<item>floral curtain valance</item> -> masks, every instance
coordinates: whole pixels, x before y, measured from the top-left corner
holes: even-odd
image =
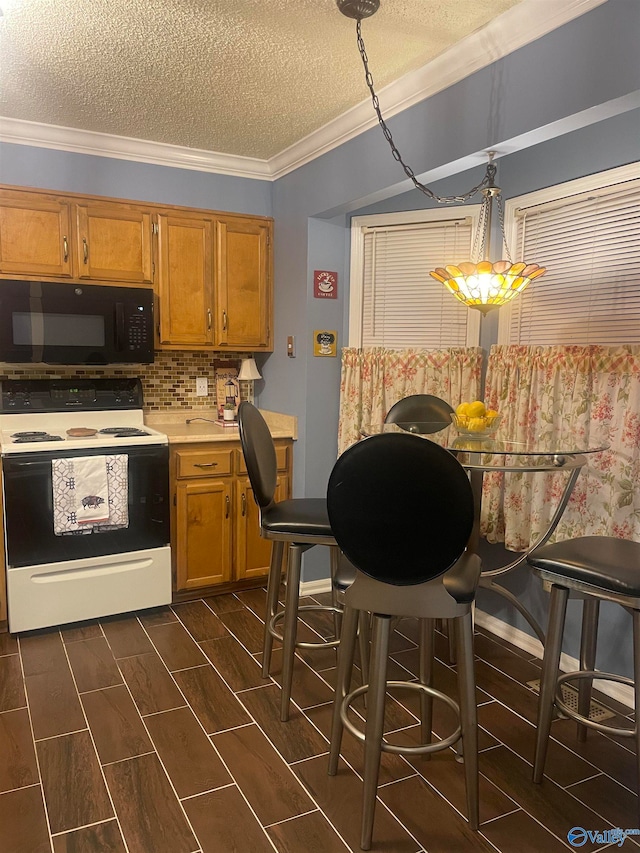
[[[591,457],[579,478],[570,502],[556,531],[556,539],[584,535],[609,535],[640,540],[640,346],[605,347],[601,346],[492,346],[488,361],[485,400],[504,415],[498,433],[513,439],[522,439],[544,432],[553,435],[570,429],[596,441],[608,441],[611,449]],[[562,488],[562,474],[491,474],[484,477],[482,515],[482,532],[490,542],[502,542],[511,550],[524,550],[545,530]]]
[[[390,407],[401,398],[414,394],[433,394],[446,400],[455,407],[460,401],[477,399],[479,395],[482,366],[482,349],[459,347],[437,350],[409,349],[396,350],[380,347],[367,348],[343,348],[340,396],[340,415],[338,435],[339,454],[360,438],[361,427],[369,423],[382,423]]]

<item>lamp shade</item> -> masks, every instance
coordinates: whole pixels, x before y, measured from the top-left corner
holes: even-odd
[[[242,381],[254,380],[262,378],[254,359],[250,357],[241,360],[240,370],[237,378]]]
[[[454,296],[469,307],[485,313],[506,303],[524,290],[531,280],[544,274],[546,270],[535,263],[527,264],[523,262],[513,263],[509,260],[501,260],[494,263],[483,261],[476,264],[467,262],[436,269],[429,274],[445,285]]]

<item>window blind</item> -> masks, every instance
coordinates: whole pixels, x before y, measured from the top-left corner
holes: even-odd
[[[363,255],[362,345],[396,348],[414,347],[431,348],[466,345],[469,310],[460,303],[438,282],[429,275],[430,270],[448,263],[469,259],[472,247],[472,223],[470,218],[366,228],[364,232]]]
[[[512,243],[512,255],[548,267],[545,276],[533,282],[513,303],[507,316],[507,338],[504,342],[528,345],[587,344],[615,345],[640,343],[640,180],[623,183],[534,206],[518,208],[515,213],[515,238]]]

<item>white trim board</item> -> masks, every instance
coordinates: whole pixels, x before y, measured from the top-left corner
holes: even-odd
[[[269,159],[258,159],[119,136],[4,117],[0,117],[0,142],[19,144],[205,172],[272,181],[278,179],[377,125],[377,119],[368,98],[343,114]],[[602,4],[608,0],[524,0],[450,48],[428,63],[378,91],[383,114],[388,118],[443,90],[503,57]]]
[[[476,624],[502,639],[542,660],[543,650],[542,645],[538,639],[515,627],[493,616],[475,608],[474,615],[474,620]],[[634,701],[632,687],[612,682],[596,681],[595,685],[598,690],[633,710]],[[331,591],[331,584],[329,579],[322,579],[301,584],[301,596],[311,596]],[[563,672],[575,671],[579,670],[579,660],[562,653],[560,667]]]
[[[476,608],[474,618],[476,624],[513,645],[542,660],[543,648],[539,640],[523,631]],[[593,683],[598,690],[633,710],[634,700],[632,686],[598,680]],[[579,660],[562,652],[560,663],[560,669],[564,672],[575,671],[579,670]]]

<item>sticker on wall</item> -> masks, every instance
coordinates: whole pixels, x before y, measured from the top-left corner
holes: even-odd
[[[314,356],[322,356],[335,357],[337,353],[337,331],[314,330]]]
[[[314,270],[314,298],[329,298],[333,299],[337,298],[337,294],[338,276],[337,272],[322,270]]]

